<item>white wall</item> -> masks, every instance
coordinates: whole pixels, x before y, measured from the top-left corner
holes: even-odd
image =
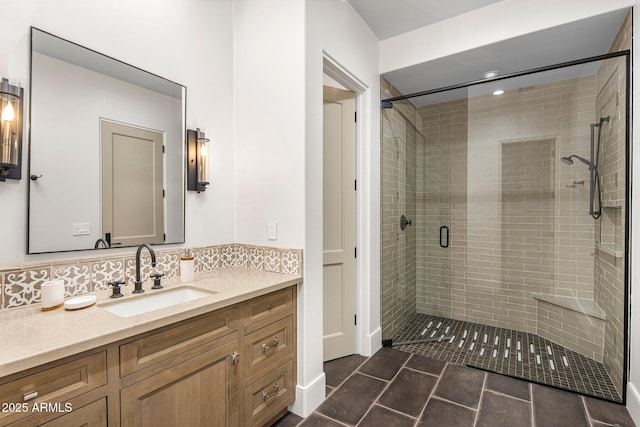
[[[234,141],[236,149],[235,169],[237,222],[236,234],[237,242],[299,248],[304,245],[304,155],[305,151],[304,82],[304,2],[297,0],[236,0],[234,18]],[[271,220],[277,221],[277,240],[267,240],[267,223]]]
[[[29,27],[34,26],[187,86],[187,128],[201,127],[211,140],[211,184],[205,193],[186,193],[186,246],[194,246],[233,242],[234,205],[233,190],[233,132],[232,121],[233,99],[232,87],[233,77],[232,3],[227,1],[169,0],[131,2],[126,0],[103,1],[95,0],[26,0],[18,2],[0,0],[0,4],[7,12],[0,15],[0,76],[16,79],[26,88],[25,94],[28,101],[29,75]],[[46,260],[78,257],[81,253],[26,256],[27,177],[27,144],[23,141],[23,180],[0,183],[0,198],[3,208],[0,212],[0,265]],[[29,108],[25,104],[25,115]]]

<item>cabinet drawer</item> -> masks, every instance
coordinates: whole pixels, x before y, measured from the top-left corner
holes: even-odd
[[[100,400],[74,410],[63,416],[41,425],[43,427],[98,427],[107,427],[107,410],[106,397]]]
[[[269,323],[292,312],[293,306],[293,293],[294,287],[289,288],[274,292],[248,301],[244,306],[244,318],[245,326],[253,325],[258,323],[263,324]]]
[[[107,427],[107,397],[78,408],[74,408],[69,412],[50,421],[44,423],[39,421],[37,416],[30,417],[11,424],[7,427],[31,427],[35,426],[46,427]],[[42,413],[37,415],[43,415]]]
[[[28,408],[24,416],[33,415],[32,406],[41,402],[62,405],[67,401],[75,397],[106,384],[106,353],[102,352],[83,357],[60,365],[50,367],[46,370],[29,375],[0,386],[0,403],[3,407],[7,405],[26,404],[21,407]],[[16,411],[2,412],[0,414],[0,423],[10,417],[15,420]]]
[[[260,329],[246,336],[244,342],[245,375],[249,378],[267,366],[280,364],[290,357],[294,349],[293,316],[291,315]]]
[[[286,407],[294,401],[295,373],[294,360],[291,358],[281,366],[265,372],[265,375],[258,378],[245,388],[245,398],[244,402],[245,410],[245,426],[261,426],[270,421],[276,416],[280,414]]]
[[[213,312],[188,321],[182,322],[178,325],[120,346],[120,375],[123,377],[164,361],[201,345],[238,330],[238,307]]]

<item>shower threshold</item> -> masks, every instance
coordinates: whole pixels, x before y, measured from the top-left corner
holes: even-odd
[[[464,365],[574,392],[620,403],[622,399],[605,369],[603,364],[534,334],[468,322],[421,314],[414,315],[393,340],[393,345],[396,349],[458,364]]]

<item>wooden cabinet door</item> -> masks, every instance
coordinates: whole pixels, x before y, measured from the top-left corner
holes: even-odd
[[[231,354],[239,349],[238,339],[196,356],[183,363],[173,366],[167,366],[166,370],[122,390],[121,395],[121,411],[122,427],[153,427],[157,426],[170,427],[224,426],[232,427],[240,425],[239,397],[240,379],[240,364],[232,362]]]

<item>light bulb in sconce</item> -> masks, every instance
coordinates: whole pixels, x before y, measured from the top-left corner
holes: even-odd
[[[8,121],[10,122],[14,120],[15,114],[13,107],[11,103],[12,102],[8,102],[2,112],[2,116],[1,117],[2,121]]]
[[[10,84],[8,78],[1,78],[0,84],[0,181],[5,181],[8,179],[21,179],[21,145],[22,137],[21,133],[22,123],[22,101],[24,94],[24,90],[18,85]]]
[[[206,157],[208,154],[208,148],[206,144],[203,144],[200,148],[200,153],[201,157]]]

